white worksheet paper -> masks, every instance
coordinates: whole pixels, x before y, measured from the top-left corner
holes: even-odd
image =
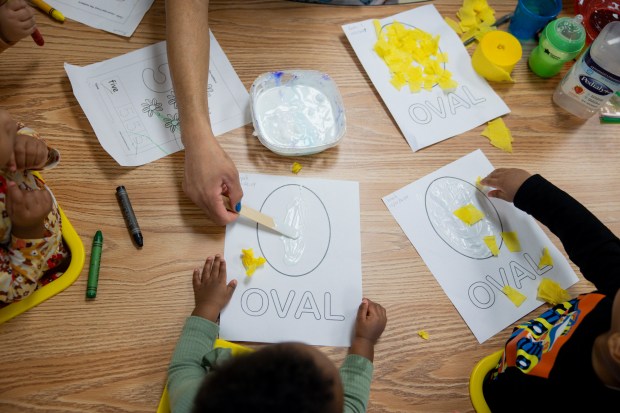
[[[242,203],[273,217],[277,222],[287,224],[298,230],[300,236],[296,239],[287,238],[241,217],[226,228],[225,254],[229,279],[238,279],[238,285],[230,302],[221,315],[220,338],[233,341],[268,342],[298,341],[313,345],[350,346],[357,312],[362,296],[361,249],[359,204],[359,186],[358,182],[273,176],[256,174],[240,174],[244,195]],[[250,277],[246,275],[241,259],[242,249],[253,249],[254,257],[264,257],[267,262]]]
[[[65,17],[79,22],[89,26],[123,36],[130,37],[134,32],[140,22],[155,0],[46,0],[47,3],[61,12]]]
[[[478,189],[475,184],[477,177],[484,177],[493,171],[493,167],[481,151],[477,150],[423,178],[383,198],[384,202],[473,333],[481,344],[488,339],[542,304],[537,298],[537,289],[543,277],[553,279],[565,289],[579,281],[566,258],[553,244],[533,217],[518,209],[511,203],[487,197],[485,192]],[[485,217],[470,227],[453,214],[455,210],[470,203],[484,213]],[[522,248],[521,252],[509,252],[500,234],[504,231],[516,231]],[[520,307],[516,307],[501,290],[506,285],[510,285],[528,298]],[[484,243],[482,237],[494,234],[500,253],[495,258]],[[539,269],[538,264],[544,248],[548,248],[554,264]]]
[[[104,149],[122,166],[136,166],[148,163],[183,149],[177,104],[168,66],[165,41],[123,55],[84,67],[80,67],[65,63],[65,69],[71,82],[74,94],[92,126],[96,135]],[[208,86],[205,92],[208,96],[211,123],[213,132],[216,136],[245,125],[251,121],[249,106],[249,95],[220,46],[211,33],[210,64]]]
[[[445,69],[451,72],[458,85],[453,91],[445,92],[436,84],[431,91],[422,90],[413,94],[406,85],[399,91],[390,83],[391,75],[387,66],[373,49],[377,39],[372,19],[342,26],[344,31],[356,54],[410,146],[415,151],[467,131],[509,112],[509,108],[482,77],[477,74],[472,67],[470,56],[457,35],[447,24],[433,5],[425,5],[379,20],[382,28],[396,21],[403,24],[408,28],[418,28],[433,35],[440,35],[439,47],[442,52],[447,52],[449,61],[445,64]]]

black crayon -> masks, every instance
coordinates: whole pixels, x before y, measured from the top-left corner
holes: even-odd
[[[116,189],[116,194],[119,201],[126,224],[135,242],[139,247],[143,247],[143,237],[140,229],[134,212],[131,204],[126,190],[124,186],[118,186]]]

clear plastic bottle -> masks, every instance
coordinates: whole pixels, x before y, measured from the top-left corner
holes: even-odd
[[[588,49],[578,59],[556,89],[553,98],[555,103],[567,111],[578,117],[586,119],[598,112],[601,106],[605,104],[620,88],[620,21],[615,21],[606,25]]]

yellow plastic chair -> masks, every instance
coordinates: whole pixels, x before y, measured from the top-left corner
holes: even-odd
[[[233,356],[249,353],[254,351],[253,349],[221,339],[216,339],[214,344],[214,348],[230,348]],[[169,400],[168,395],[167,388],[165,386],[158,406],[157,413],[170,413]]]
[[[469,384],[470,399],[474,408],[477,413],[491,413],[490,409],[485,401],[483,393],[483,383],[486,376],[489,371],[496,367],[503,353],[503,349],[497,351],[490,355],[480,360],[474,367],[471,374]]]
[[[70,264],[62,276],[46,285],[39,288],[27,297],[19,301],[14,302],[0,309],[0,324],[5,322],[34,307],[62,291],[68,287],[79,278],[85,262],[85,253],[83,243],[73,227],[71,223],[59,205],[59,210],[62,222],[62,233],[64,241],[70,252],[71,256]]]

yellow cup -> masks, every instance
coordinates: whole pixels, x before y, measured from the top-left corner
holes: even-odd
[[[522,48],[518,39],[509,33],[502,31],[497,30],[486,33],[481,39],[472,57],[472,65],[476,72],[488,80],[496,82],[515,82],[510,75],[516,63],[522,58]]]

